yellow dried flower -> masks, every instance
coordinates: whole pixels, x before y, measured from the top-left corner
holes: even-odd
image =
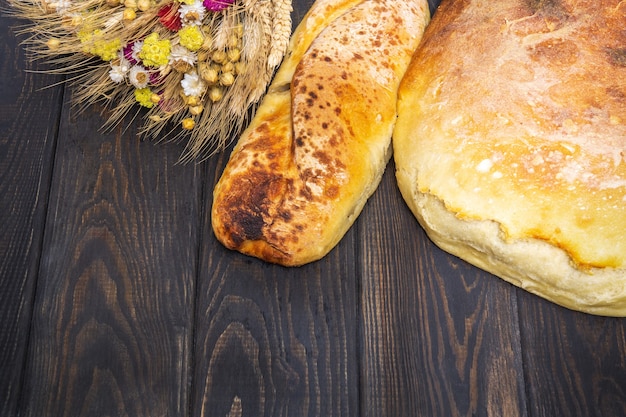
[[[97,29],[92,32],[86,31],[81,31],[78,33],[78,37],[83,47],[83,52],[98,56],[105,61],[110,61],[117,57],[118,50],[121,48],[121,40],[118,38],[111,40],[104,39],[104,34],[102,30]]]
[[[81,43],[83,52],[88,52],[87,48],[89,47],[86,44],[90,41],[92,37],[92,33],[88,30],[87,29],[83,29],[77,32],[77,36]]]
[[[194,25],[186,26],[179,30],[178,33],[181,45],[194,52],[199,50],[203,44],[204,40],[203,34],[199,28]]]
[[[105,41],[99,42],[96,46],[95,54],[105,61],[110,61],[116,58],[119,50],[121,47],[121,39],[115,39],[110,41]]]
[[[142,60],[144,65],[149,66],[157,67],[166,65],[168,62],[171,49],[171,45],[170,41],[166,39],[160,41],[158,33],[153,32],[145,38],[143,45],[138,55]]]
[[[121,46],[121,41],[118,39],[108,41],[101,39],[99,39],[94,42],[92,53],[100,58],[105,61],[110,61],[117,57],[117,53]]]
[[[136,11],[131,8],[125,8],[123,12],[123,20],[127,21],[131,21],[135,19],[136,17]]]
[[[153,107],[155,103],[152,100],[153,92],[147,87],[140,89],[135,89],[134,93],[136,101],[142,106],[149,108]]]
[[[186,118],[182,120],[181,124],[183,129],[190,130],[194,128],[195,126],[195,121],[191,118]]]
[[[188,5],[192,5],[195,1],[196,0],[177,0],[181,3],[183,3]]]

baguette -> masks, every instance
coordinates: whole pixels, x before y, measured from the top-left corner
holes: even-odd
[[[269,262],[290,266],[297,266],[320,259],[328,253],[346,233],[377,186],[391,155],[391,136],[396,117],[397,88],[430,18],[427,0],[317,0],[293,34],[288,53],[248,128],[241,135],[215,188],[212,210],[212,225],[216,238],[227,247]]]

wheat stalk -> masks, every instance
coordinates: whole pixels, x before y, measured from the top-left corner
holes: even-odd
[[[291,13],[293,10],[291,0],[276,0],[272,2],[273,7],[272,20],[271,45],[268,60],[268,65],[272,70],[280,64],[288,46],[292,29],[291,24]]]

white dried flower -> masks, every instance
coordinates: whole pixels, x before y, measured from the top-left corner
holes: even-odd
[[[131,57],[136,61],[140,63],[141,59],[138,55],[142,48],[144,43],[143,41],[137,41],[132,44],[132,48]]]
[[[58,15],[63,15],[67,14],[68,10],[73,6],[71,0],[59,0],[48,4],[55,9],[56,13],[60,14]]]
[[[114,65],[112,62],[111,66],[111,70],[109,72],[109,76],[114,83],[120,83],[124,81],[129,71],[131,66],[130,62],[123,57],[121,57],[118,64]]]
[[[179,13],[181,20],[182,25],[185,26],[193,25],[200,26],[205,16],[206,9],[203,5],[201,1],[196,0],[193,4],[182,4],[179,8]]]
[[[180,61],[187,63],[194,66],[198,59],[197,54],[180,45],[174,45],[171,50],[169,60],[170,64],[175,62]]]
[[[198,97],[202,95],[206,88],[206,84],[198,74],[195,71],[190,73],[186,73],[181,81],[181,85],[186,96],[194,96]]]
[[[132,85],[138,89],[146,88],[150,79],[150,76],[147,70],[143,66],[139,65],[135,65],[130,68],[128,75],[129,80]]]

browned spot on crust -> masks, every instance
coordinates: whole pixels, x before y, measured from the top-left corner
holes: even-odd
[[[325,195],[330,198],[333,199],[337,198],[339,195],[339,187],[335,185],[334,185],[327,187],[325,190]]]
[[[291,212],[287,210],[282,210],[277,214],[286,222],[292,221],[291,220],[293,216]]]
[[[236,210],[231,213],[230,218],[232,223],[230,237],[235,248],[239,248],[245,240],[257,240],[262,238],[264,223],[262,216],[258,213],[254,213],[247,211]]]
[[[319,150],[313,153],[314,158],[315,157],[323,164],[328,166],[331,162],[331,159],[326,152]]]
[[[609,63],[614,66],[622,67],[626,67],[626,48],[619,48],[615,49],[607,48],[607,52]]]

